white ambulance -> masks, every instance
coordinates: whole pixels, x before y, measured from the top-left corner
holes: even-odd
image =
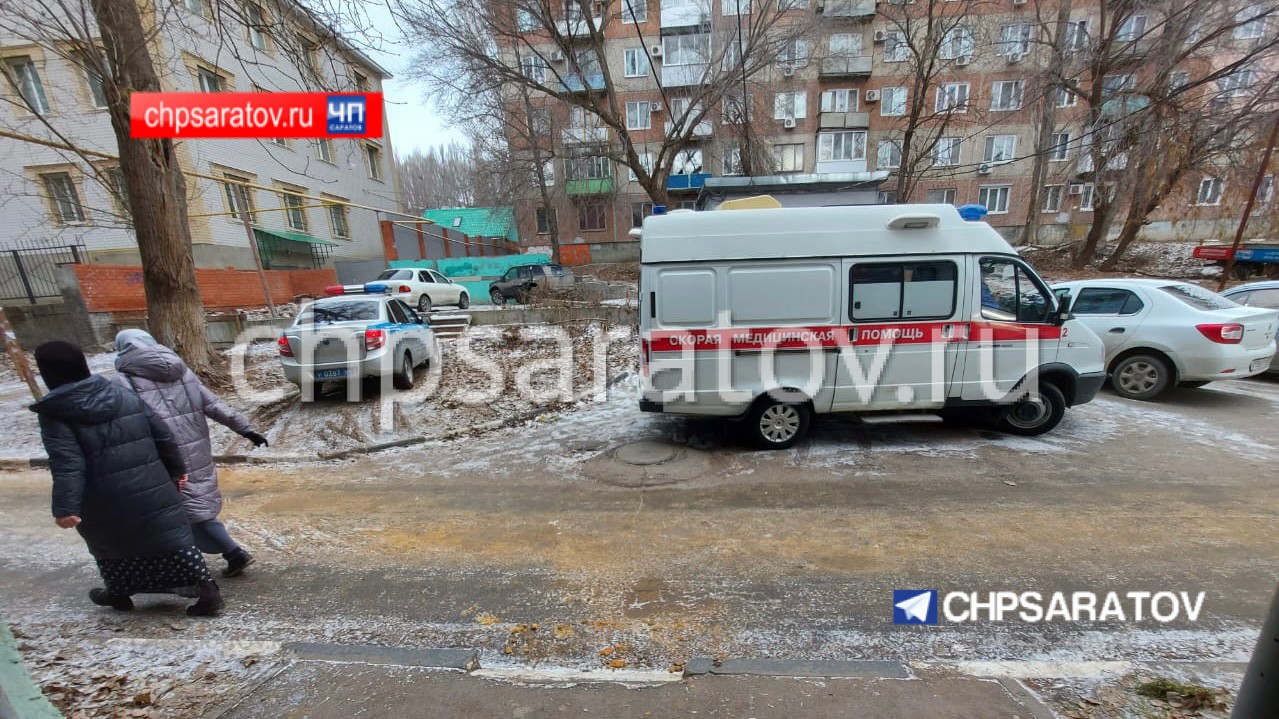
[[[644,383],[641,410],[736,418],[756,446],[779,449],[792,446],[805,434],[815,413],[862,412],[866,421],[905,421],[954,416],[985,418],[1011,434],[1036,435],[1056,427],[1067,407],[1091,401],[1105,379],[1102,343],[1096,335],[1062,310],[1048,287],[999,234],[984,222],[964,220],[952,205],[879,205],[674,212],[646,218],[641,231],[641,358]]]

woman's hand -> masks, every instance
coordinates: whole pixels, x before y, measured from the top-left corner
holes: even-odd
[[[73,529],[81,523],[81,518],[73,515],[71,516],[59,517],[55,518],[55,521],[58,526],[64,529]]]
[[[248,431],[243,436],[254,444],[255,447],[269,446],[267,439],[262,435],[253,431]]]
[[[184,474],[179,477],[175,478],[175,482],[179,490],[182,491],[187,487],[188,481],[188,475]]]

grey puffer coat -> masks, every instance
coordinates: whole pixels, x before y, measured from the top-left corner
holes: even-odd
[[[192,524],[217,518],[223,505],[212,456],[209,426],[206,418],[211,418],[242,435],[251,430],[251,424],[245,416],[229,406],[207,389],[176,353],[146,336],[134,338],[121,350],[116,360],[116,369],[153,412],[164,421],[172,432],[181,452],[188,471],[188,483],[184,491],[186,513]]]

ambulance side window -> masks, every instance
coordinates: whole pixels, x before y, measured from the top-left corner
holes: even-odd
[[[1042,284],[1027,268],[1012,260],[1001,258],[984,258],[980,260],[981,282],[981,316],[985,319],[997,321],[1039,323],[1047,322],[1055,304]]]
[[[856,264],[850,272],[850,301],[849,316],[854,321],[948,319],[954,314],[957,285],[957,269],[955,263],[948,261],[931,262]]]

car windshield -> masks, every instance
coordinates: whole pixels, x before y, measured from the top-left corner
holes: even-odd
[[[413,274],[411,270],[386,270],[377,277],[378,280],[410,280],[413,278]]]
[[[1212,311],[1229,309],[1239,307],[1235,302],[1195,285],[1180,283],[1161,286],[1161,290],[1175,297],[1187,305],[1197,309]]]
[[[313,324],[327,324],[339,322],[362,321],[374,321],[380,318],[379,301],[371,299],[335,299],[318,301],[304,308],[297,318],[296,325]]]

